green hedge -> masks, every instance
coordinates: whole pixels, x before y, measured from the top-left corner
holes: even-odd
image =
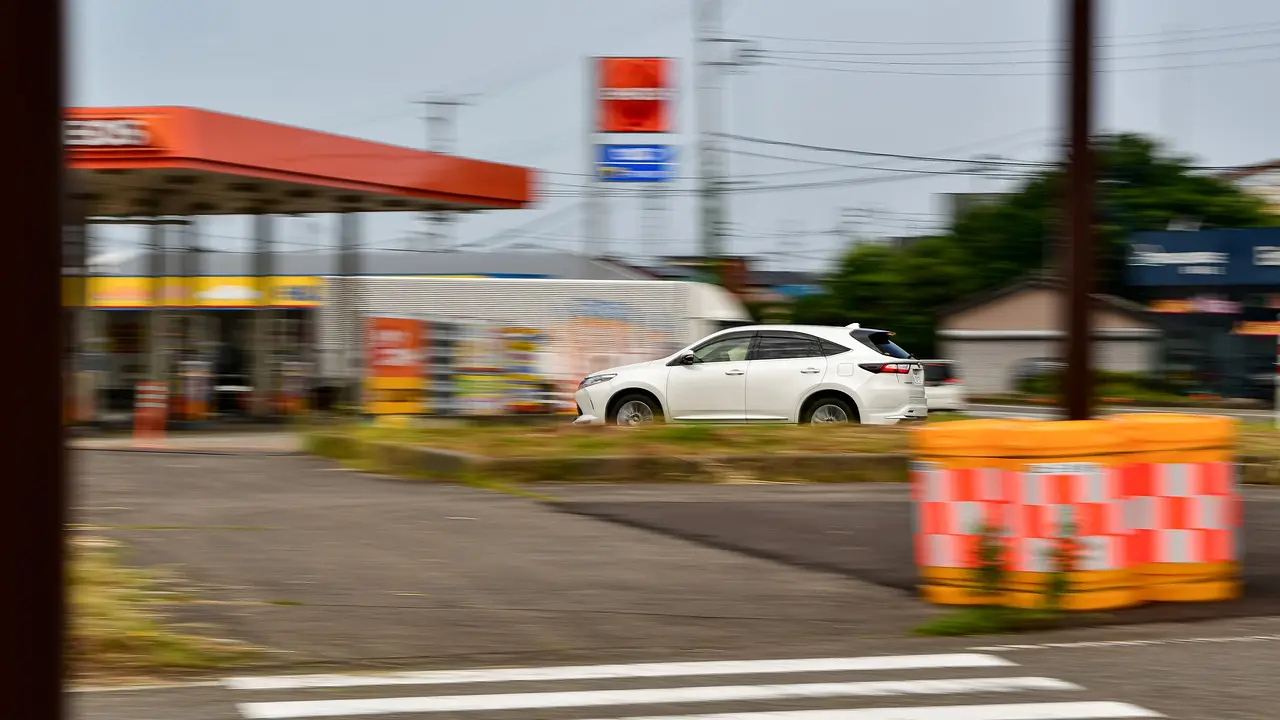
[[[1129,373],[1105,371],[1096,371],[1094,375],[1095,379],[1096,397],[1105,397],[1127,398],[1137,400],[1172,400],[1181,399],[1175,387],[1161,378],[1139,373]],[[1063,376],[1063,371],[1055,371],[1026,379],[1020,382],[1017,388],[1019,392],[1037,396],[1054,397],[1060,395]]]

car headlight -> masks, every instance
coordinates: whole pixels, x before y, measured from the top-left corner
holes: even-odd
[[[585,377],[580,383],[579,390],[612,380],[617,374],[601,374]]]

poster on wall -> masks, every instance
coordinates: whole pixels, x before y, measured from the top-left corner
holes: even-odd
[[[541,412],[546,409],[547,399],[543,390],[548,381],[540,371],[540,359],[544,336],[537,329],[521,327],[511,327],[503,329],[506,374],[506,396],[505,404],[509,413],[528,413]]]
[[[454,382],[456,403],[460,414],[470,416],[490,416],[499,414],[503,411],[506,387],[505,378],[496,374],[463,374],[457,376]]]
[[[619,301],[588,301],[573,303],[564,314],[564,320],[551,329],[547,344],[555,349],[555,364],[553,372],[556,397],[561,412],[570,413],[577,412],[573,396],[581,379],[590,373],[613,367],[651,360],[667,355],[679,348],[678,340],[672,331],[651,326],[644,319],[648,316],[628,303]]]
[[[422,411],[424,366],[423,357],[424,323],[417,319],[398,317],[373,317],[368,320],[367,332],[368,336],[366,366],[366,413],[377,415],[405,415],[416,414]]]

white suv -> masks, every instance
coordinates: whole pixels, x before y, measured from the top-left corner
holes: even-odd
[[[894,424],[902,420],[922,420],[928,416],[923,370],[920,362],[891,341],[892,332],[863,328],[854,324],[845,327],[772,325],[739,327],[718,332],[666,358],[599,371],[583,378],[575,395],[579,416],[574,423],[631,425],[655,421],[769,422]]]

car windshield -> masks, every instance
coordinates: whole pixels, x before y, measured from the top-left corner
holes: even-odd
[[[890,340],[892,334],[888,332],[876,332],[870,334],[867,339],[881,354],[900,359],[910,359],[912,355]]]

